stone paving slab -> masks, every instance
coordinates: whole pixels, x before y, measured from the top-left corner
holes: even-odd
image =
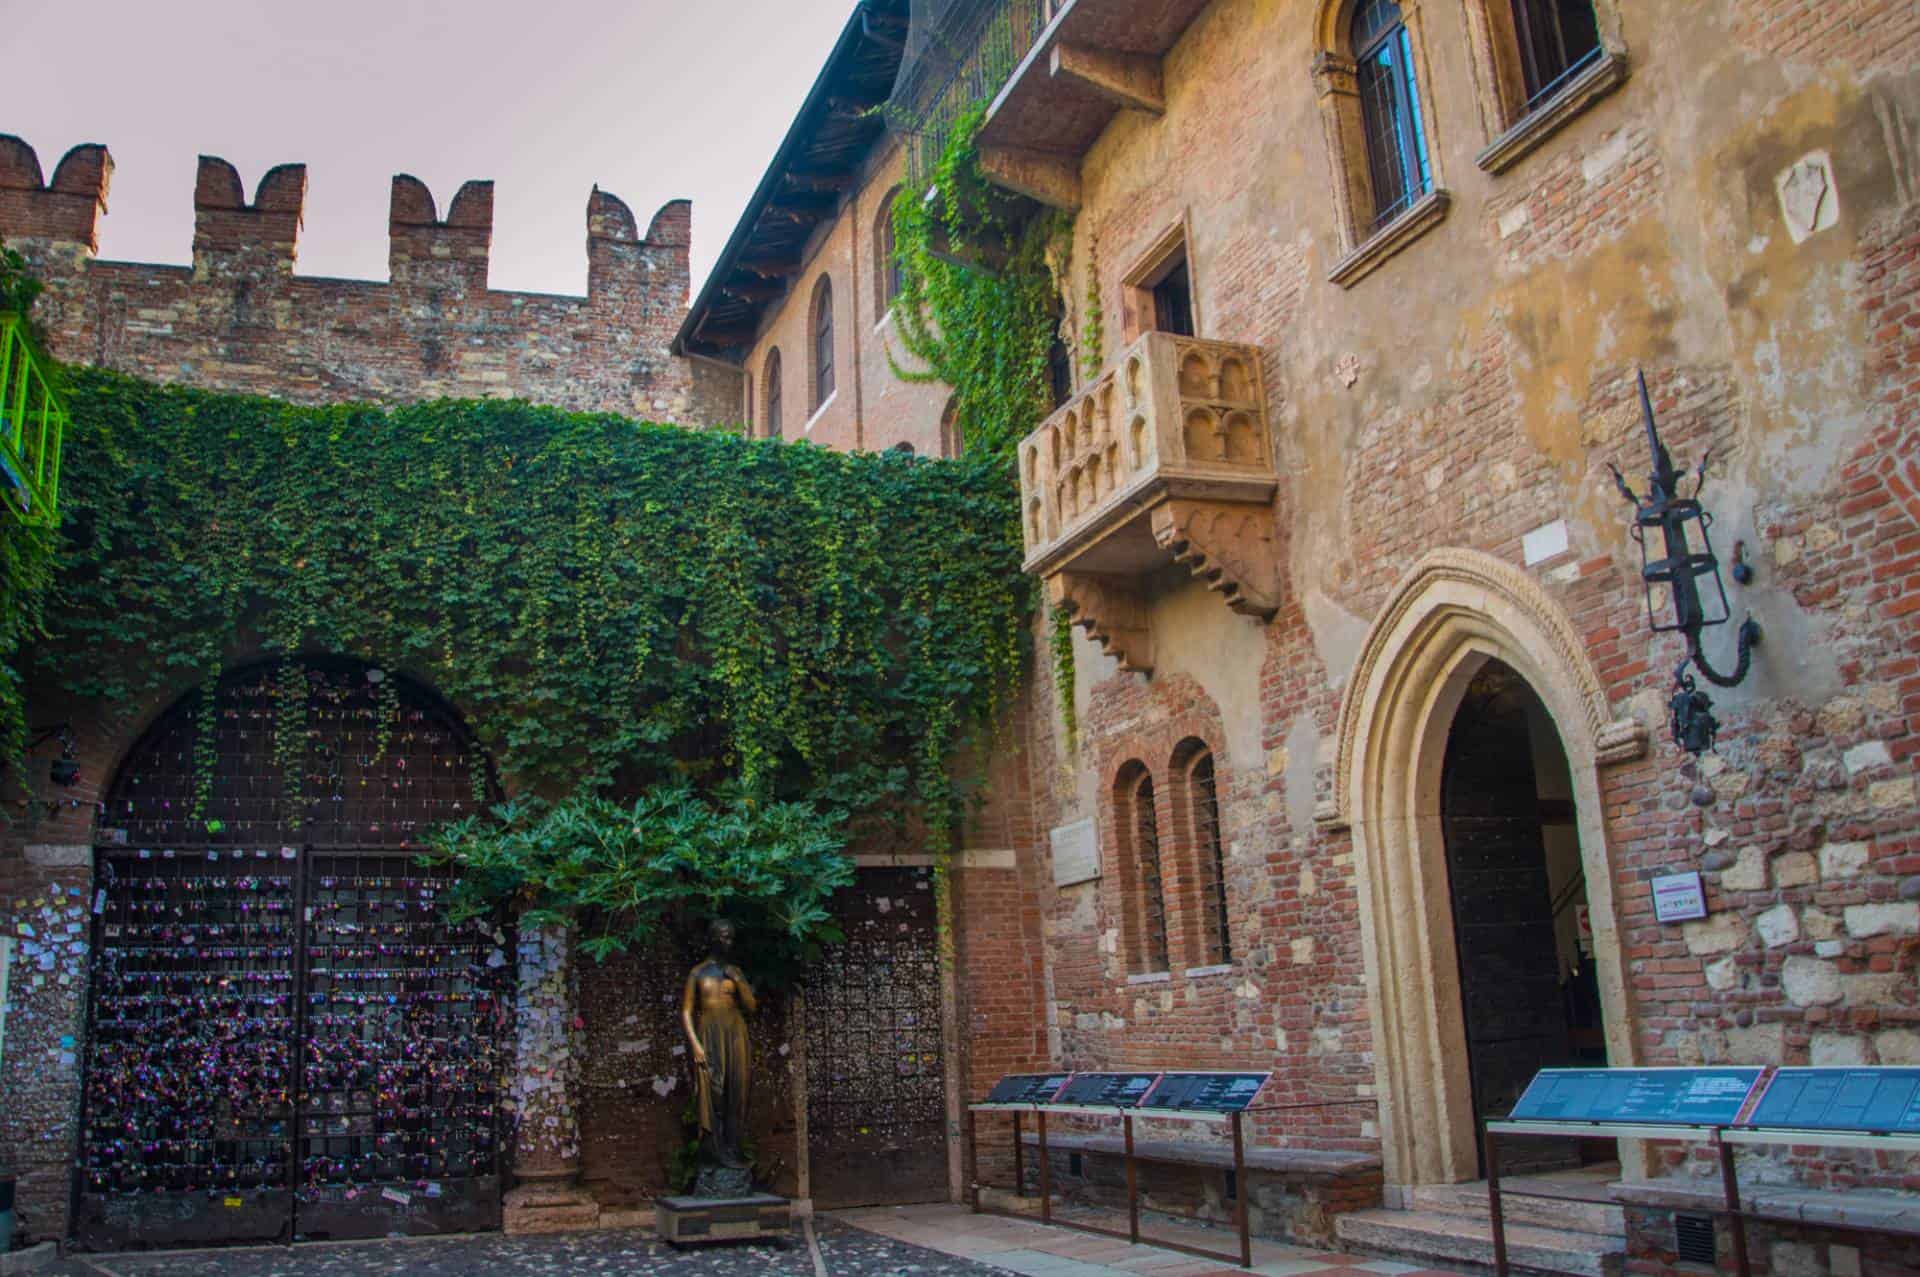
[[[254,1247],[179,1252],[69,1256],[43,1271],[61,1277],[592,1277],[646,1277],[651,1274],[728,1277],[815,1277],[816,1267],[798,1225],[789,1244],[733,1243],[675,1249],[647,1230],[627,1229],[512,1238],[497,1234],[334,1243],[306,1243],[293,1247]],[[815,1226],[823,1263],[831,1277],[994,1277],[996,1269],[822,1218]]]

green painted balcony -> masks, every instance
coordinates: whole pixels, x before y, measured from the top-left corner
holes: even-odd
[[[46,363],[33,351],[21,316],[0,312],[0,503],[15,517],[28,524],[49,525],[57,522],[61,451],[69,413],[48,379]]]

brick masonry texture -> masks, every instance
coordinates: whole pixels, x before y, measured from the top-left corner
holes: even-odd
[[[408,175],[394,178],[389,215],[389,283],[302,277],[294,273],[306,182],[304,165],[281,165],[262,176],[250,203],[236,171],[222,159],[200,157],[191,267],[101,261],[94,256],[113,166],[104,146],[75,146],[45,181],[36,153],[18,138],[0,136],[0,239],[26,254],[49,287],[36,309],[57,357],[170,381],[308,402],[514,396],[570,408],[665,420],[694,420],[694,376],[667,348],[687,306],[691,209],[685,200],[665,204],[641,236],[631,211],[616,197],[595,189],[587,206],[588,293],[584,298],[492,291],[486,285],[492,222],[492,183],[467,182],[441,215],[427,187]],[[702,418],[724,420],[713,401],[705,398]]]

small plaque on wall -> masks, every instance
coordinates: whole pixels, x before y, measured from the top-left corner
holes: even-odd
[[[1068,886],[1100,877],[1096,823],[1091,818],[1054,828],[1050,833],[1053,873],[1056,886]]]
[[[1651,882],[1656,919],[1662,923],[1672,923],[1703,919],[1707,916],[1704,887],[1698,871],[1654,877]]]

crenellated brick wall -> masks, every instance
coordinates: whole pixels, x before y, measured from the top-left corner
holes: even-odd
[[[467,182],[441,213],[424,183],[405,174],[393,178],[389,217],[389,280],[384,283],[303,276],[295,273],[307,178],[304,164],[280,165],[261,177],[249,202],[237,171],[223,159],[201,156],[195,190],[195,226],[190,267],[104,261],[95,256],[114,164],[105,146],[83,145],[70,150],[46,180],[34,150],[19,138],[0,135],[0,239],[25,254],[49,287],[35,310],[57,358],[213,389],[271,395],[301,402],[394,401],[440,397],[518,397],[568,408],[701,424],[728,420],[725,395],[695,395],[695,373],[667,350],[689,298],[690,204],[676,200],[661,207],[643,236],[626,204],[596,187],[587,204],[588,291],[585,297],[494,291],[487,286],[493,203],[491,182]]]

